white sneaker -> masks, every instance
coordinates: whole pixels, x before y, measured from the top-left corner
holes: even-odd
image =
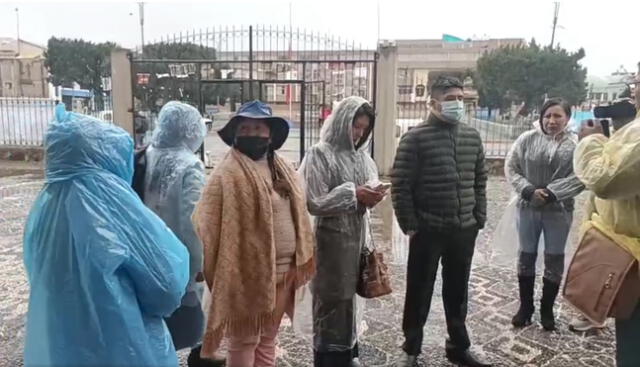
[[[594,324],[592,322],[582,315],[572,321],[569,326],[569,329],[574,332],[585,332],[596,329],[601,329],[605,327],[604,323],[600,325]]]

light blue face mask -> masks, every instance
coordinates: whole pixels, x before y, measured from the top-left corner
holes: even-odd
[[[464,116],[464,101],[455,100],[453,101],[447,101],[441,102],[442,109],[441,112],[442,116],[447,119],[453,121],[461,121]]]

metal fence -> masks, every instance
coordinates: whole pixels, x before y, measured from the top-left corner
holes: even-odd
[[[330,110],[333,103],[351,95],[359,95],[375,104],[377,52],[338,37],[289,27],[257,26],[209,28],[174,34],[146,45],[142,53],[138,50],[132,61],[134,113],[140,119],[135,132],[148,137],[153,126],[153,120],[161,106],[169,100],[176,99],[198,106],[201,112],[215,123],[228,118],[242,102],[258,98],[272,105],[274,111],[291,121],[291,133],[284,150],[299,151],[301,158],[306,149],[317,141],[326,110]],[[137,138],[138,145],[144,142]]]
[[[55,100],[44,98],[20,98],[0,98],[0,144],[5,145],[34,146],[42,145],[47,127],[53,116],[55,105]]]
[[[505,158],[515,139],[524,132],[533,128],[533,120],[530,118],[519,118],[508,120],[500,120],[489,117],[485,109],[477,108],[468,105],[463,122],[473,127],[479,131],[484,144],[485,154],[488,158]],[[428,110],[426,102],[404,102],[400,101],[397,106],[397,112],[398,140],[410,129],[424,121],[427,118]]]
[[[4,97],[0,99],[0,145],[27,146],[41,146],[44,142],[44,137],[49,124],[53,120],[56,100],[49,98],[11,97]],[[112,102],[110,96],[103,99],[103,109],[99,110],[93,108],[92,103],[76,103],[73,100],[67,108],[76,112],[85,114],[110,123],[113,122]]]

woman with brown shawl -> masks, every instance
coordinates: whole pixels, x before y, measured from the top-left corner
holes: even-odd
[[[271,107],[259,101],[252,101],[240,107],[239,111],[219,133],[223,141],[233,147],[222,160],[211,175],[193,217],[195,227],[204,247],[204,275],[212,297],[201,355],[205,358],[214,356],[224,336],[228,339],[227,367],[260,367],[275,366],[275,349],[277,332],[283,315],[293,316],[295,290],[309,281],[314,272],[314,238],[307,210],[304,191],[293,168],[274,152],[283,145],[288,135],[289,125],[284,119],[272,116]]]

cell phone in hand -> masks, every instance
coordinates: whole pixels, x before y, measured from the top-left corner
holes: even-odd
[[[608,119],[600,119],[599,122],[601,125],[603,132],[603,133],[606,137],[610,137],[610,120]]]
[[[391,183],[389,183],[381,182],[375,189],[375,190],[380,191],[386,191],[392,187]]]
[[[587,126],[592,127],[597,126],[594,124],[598,123],[602,126],[603,134],[607,137],[611,136],[610,135],[610,121],[607,119],[601,119],[597,120],[589,119],[585,122],[587,122]]]

